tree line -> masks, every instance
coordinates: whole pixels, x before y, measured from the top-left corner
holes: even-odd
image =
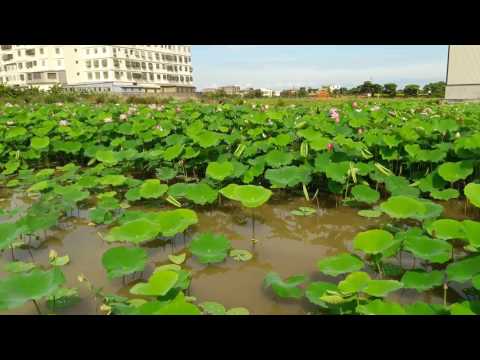
[[[389,97],[403,96],[408,97],[426,96],[443,98],[445,94],[446,82],[435,82],[426,84],[423,88],[415,84],[407,84],[402,90],[398,90],[398,85],[394,83],[388,83],[383,85],[374,83],[370,81],[365,81],[364,83],[356,87],[349,89],[343,87],[332,92],[332,95],[365,95],[369,94],[372,96],[379,95]]]

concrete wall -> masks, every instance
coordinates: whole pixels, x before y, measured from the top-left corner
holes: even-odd
[[[449,57],[447,73],[447,84],[445,98],[448,100],[473,100],[480,99],[480,45],[451,45],[449,48]]]

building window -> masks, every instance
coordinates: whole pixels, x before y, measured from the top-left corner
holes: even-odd
[[[103,53],[106,53],[106,49],[104,46],[102,49]]]
[[[93,73],[89,72],[87,74],[88,79],[91,80],[92,78],[92,74]]]
[[[126,73],[127,77],[128,80],[132,80],[132,76],[131,72],[128,72]]]
[[[27,73],[27,80],[32,80],[32,74],[31,73]],[[7,80],[8,82],[8,77]]]
[[[62,66],[62,61],[63,60],[59,59],[57,61],[57,66]]]
[[[108,64],[107,59],[103,59],[102,62],[102,67],[104,67],[104,68],[108,66]]]
[[[150,81],[154,81],[154,74],[153,73],[149,73],[149,77]]]
[[[96,48],[94,48],[94,53],[97,54],[98,53],[98,49]]]
[[[40,80],[41,78],[41,73],[33,73],[33,79],[36,80]]]
[[[75,74],[78,76],[80,76],[80,73],[78,72]]]
[[[42,56],[44,53],[44,49],[42,48],[41,49],[40,47],[39,52]]]
[[[74,62],[76,63],[77,64],[78,64],[78,60]]]
[[[55,73],[47,73],[47,79],[52,80],[56,80],[57,78],[57,74]]]
[[[86,66],[87,68],[91,68],[91,60],[87,60],[86,62]]]
[[[99,61],[98,60],[94,60],[93,62],[93,66],[96,68],[100,67],[99,66]]]
[[[55,52],[56,54],[60,54],[60,48],[55,48]]]
[[[20,74],[20,80],[23,81],[24,81],[24,74]],[[1,81],[0,80],[0,82],[1,82]]]
[[[103,72],[103,77],[104,79],[108,79],[108,72]]]
[[[120,80],[120,72],[115,72],[115,78],[116,80]]]
[[[100,72],[95,72],[95,79],[98,79],[96,80],[100,79]]]
[[[18,50],[17,53],[18,56],[21,56],[21,50]]]
[[[157,80],[161,80],[161,75],[159,74],[157,74]]]
[[[22,69],[23,66],[22,63],[18,63],[18,69]]]
[[[86,55],[89,55],[90,51],[89,53],[89,49],[86,49]]]

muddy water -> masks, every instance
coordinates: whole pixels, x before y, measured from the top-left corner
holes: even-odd
[[[380,226],[388,222],[388,218],[368,219],[356,215],[357,209],[342,206],[336,207],[334,199],[325,198],[317,204],[307,203],[304,198],[283,197],[273,199],[267,204],[255,210],[255,237],[259,242],[252,245],[252,217],[250,212],[233,203],[225,203],[221,206],[197,208],[199,223],[188,231],[185,243],[182,236],[177,237],[172,244],[158,241],[144,245],[149,254],[149,264],[143,276],[146,280],[156,266],[168,263],[168,254],[179,254],[185,251],[185,246],[195,234],[202,232],[224,233],[232,242],[233,248],[250,250],[255,256],[249,262],[237,262],[228,257],[225,263],[207,266],[200,265],[189,253],[184,267],[192,271],[193,276],[190,294],[200,301],[218,301],[228,308],[241,306],[248,308],[252,314],[304,314],[312,310],[307,301],[288,301],[276,299],[272,293],[262,288],[263,279],[269,271],[274,271],[285,277],[304,273],[314,280],[336,280],[319,274],[316,270],[316,263],[319,259],[352,249],[352,240],[357,232]],[[33,252],[35,263],[48,266],[48,253],[52,248],[62,255],[68,254],[72,260],[63,270],[67,279],[66,286],[79,288],[81,301],[72,307],[55,311],[60,314],[97,314],[99,306],[83,284],[77,281],[78,274],[84,274],[95,287],[102,287],[106,293],[128,296],[128,289],[140,279],[128,278],[125,286],[121,279],[109,280],[101,264],[101,255],[111,246],[100,238],[109,231],[107,226],[88,226],[87,210],[81,210],[79,216],[65,219],[58,228],[50,230],[44,240],[34,242],[37,247]],[[414,291],[401,291],[391,298],[409,303],[419,300],[436,303],[442,303],[442,293],[419,294]],[[289,212],[301,206],[317,207],[317,212],[314,216],[303,217],[293,216]],[[19,195],[14,195],[0,203],[0,207],[7,208],[25,205],[26,200]],[[0,314],[37,314],[34,305],[30,303],[20,308]],[[0,278],[7,275],[3,270],[3,265],[11,260],[10,252],[4,252],[0,258]],[[462,218],[463,204],[445,211],[449,216]],[[16,259],[24,261],[31,261],[28,251],[16,249]],[[42,303],[42,311],[47,312],[46,306]]]

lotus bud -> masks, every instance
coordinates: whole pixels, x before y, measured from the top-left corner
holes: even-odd
[[[180,107],[176,107],[176,112],[179,113],[181,112],[181,108]]]
[[[460,131],[459,133],[458,131],[455,135],[455,136],[457,139],[461,137]]]
[[[256,104],[252,104],[252,109],[255,109],[256,108]]]
[[[112,308],[109,306],[105,304],[103,304],[100,306],[100,310],[106,312],[108,316],[109,315],[110,315],[112,311]]]
[[[60,126],[68,126],[69,124],[70,123],[66,120],[60,120],[59,123]]]
[[[54,250],[53,249],[51,250],[50,251],[48,256],[50,261],[54,260],[58,257],[58,253]]]
[[[353,108],[358,108],[358,106],[357,102],[353,102],[352,105]]]
[[[327,150],[330,152],[332,152],[334,148],[334,145],[332,143],[328,143],[327,146]]]
[[[81,283],[86,281],[88,279],[82,274],[80,274],[77,278],[78,281],[81,282]]]
[[[269,105],[267,105],[269,104],[265,105],[265,109],[268,110],[269,109]]]
[[[13,121],[7,121],[6,124],[10,126],[15,124],[15,122]]]
[[[111,123],[113,121],[111,117],[108,117],[104,119],[104,123]]]
[[[12,107],[13,105],[12,104],[7,102],[4,106],[7,107]]]
[[[358,134],[361,135],[363,134],[363,129],[361,128],[358,129]]]
[[[62,106],[65,105],[61,102],[57,102],[56,105],[58,106]]]

